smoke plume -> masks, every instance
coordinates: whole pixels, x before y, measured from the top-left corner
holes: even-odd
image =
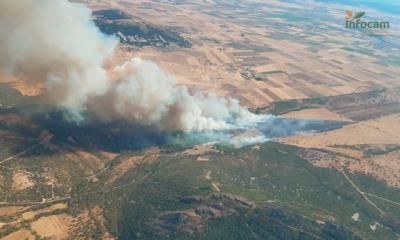
[[[237,128],[259,121],[262,117],[251,114],[248,110],[240,106],[236,99],[224,98],[202,93],[190,94],[185,87],[177,85],[173,77],[165,72],[153,62],[136,58],[109,69],[104,68],[104,61],[112,55],[118,43],[116,37],[103,35],[92,21],[90,10],[83,5],[63,0],[0,0],[0,74],[17,77],[29,83],[42,85],[46,95],[60,107],[67,110],[70,117],[76,121],[84,121],[84,112],[90,112],[105,120],[114,120],[123,119],[153,126],[166,130],[173,130],[196,131]]]

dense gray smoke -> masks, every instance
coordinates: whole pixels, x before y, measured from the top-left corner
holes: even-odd
[[[185,87],[176,85],[175,80],[152,62],[135,58],[120,65],[107,70],[103,66],[105,60],[112,55],[117,45],[116,37],[103,35],[93,23],[90,10],[83,5],[69,2],[65,0],[0,0],[0,73],[18,78],[32,84],[41,84],[44,88],[45,93],[59,106],[67,110],[71,118],[77,121],[84,121],[82,113],[89,111],[106,120],[124,119],[156,126],[162,129],[192,131],[238,128],[259,121],[262,117],[252,114],[240,106],[237,100],[198,93],[191,95]],[[107,74],[111,71],[112,78]]]

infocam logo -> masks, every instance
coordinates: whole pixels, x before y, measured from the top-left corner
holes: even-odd
[[[345,27],[351,29],[389,29],[390,27],[390,22],[386,21],[371,21],[367,22],[362,20],[362,17],[365,16],[365,12],[358,12],[354,13],[351,11],[346,11],[346,18]]]

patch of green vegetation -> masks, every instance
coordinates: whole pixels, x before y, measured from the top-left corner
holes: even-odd
[[[400,145],[394,144],[380,145],[360,144],[358,145],[332,145],[332,147],[348,149],[354,150],[362,152],[364,157],[369,157],[382,155],[390,153],[396,151],[400,150]]]
[[[314,239],[313,234],[324,239],[355,239],[359,236],[364,239],[394,239],[398,231],[395,218],[400,213],[387,203],[377,202],[387,214],[382,215],[369,203],[357,191],[337,170],[314,167],[298,155],[298,148],[271,142],[263,145],[258,149],[247,147],[235,149],[218,145],[219,152],[207,153],[200,156],[210,161],[197,161],[197,156],[190,156],[174,153],[162,154],[157,162],[141,166],[130,171],[115,184],[121,187],[105,194],[103,202],[111,228],[116,235],[123,239],[227,239],[265,239]],[[215,191],[214,183],[218,186],[222,194],[241,197],[253,203],[256,207],[245,207],[238,202],[219,200],[226,209],[233,209],[237,213],[208,218],[190,223],[182,212],[191,211],[205,205],[209,205]],[[365,191],[397,201],[400,197],[400,190],[391,188],[367,176],[350,175]],[[165,227],[159,217],[165,214],[177,212],[183,214]],[[186,196],[198,196],[205,200],[188,204],[179,200]],[[369,226],[377,222],[385,225],[372,232]],[[354,221],[351,216],[355,213],[359,213],[361,221]],[[272,207],[276,211],[273,215],[268,209]],[[298,228],[307,232],[296,231],[292,228]],[[315,219],[326,223],[316,224]],[[209,171],[209,179],[205,177]]]
[[[270,108],[269,113],[276,115],[278,115],[294,111],[297,111],[305,109],[319,108],[322,105],[327,103],[328,99],[324,97],[319,97],[317,98],[313,98],[297,100],[291,100],[275,101]]]
[[[317,104],[322,105],[327,103],[328,102],[328,98],[326,97],[318,97],[314,98],[310,98],[302,100],[303,104]]]
[[[276,115],[280,115],[286,113],[294,111],[299,111],[305,109],[310,109],[323,107],[326,103],[327,104],[329,99],[326,97],[318,97],[314,98],[303,99],[295,100],[297,99],[291,100],[287,100],[277,101],[273,102],[270,106],[253,109],[250,110],[256,114],[258,114],[267,113]]]
[[[10,234],[19,230],[19,228],[13,225],[9,225],[9,226],[1,228],[0,235],[1,238],[6,236]]]
[[[277,115],[280,114],[296,110],[299,110],[304,107],[302,106],[301,106],[300,102],[296,100],[289,100],[285,101],[280,101],[274,102],[274,106],[273,111],[272,113]]]

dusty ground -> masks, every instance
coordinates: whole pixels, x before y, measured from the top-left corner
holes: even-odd
[[[36,232],[42,237],[44,238],[55,239],[66,239],[69,235],[68,227],[72,220],[72,217],[68,215],[64,214],[60,214],[58,215],[54,215],[43,217],[39,219],[31,224],[32,229]]]
[[[30,211],[24,212],[21,216],[23,220],[28,221],[33,220],[35,217],[40,215],[41,214],[55,212],[53,211],[67,209],[67,204],[61,203],[57,204],[55,204],[49,207],[45,208],[35,211]]]
[[[3,240],[33,240],[35,239],[34,235],[31,234],[28,230],[22,229],[21,229],[3,238],[0,239]]]
[[[98,207],[84,210],[78,215],[74,217],[64,212],[68,207],[68,205],[64,203],[59,203],[46,207],[36,210],[29,210],[29,207],[6,207],[0,208],[0,217],[8,216],[10,219],[6,222],[0,224],[0,235],[2,230],[6,230],[12,227],[18,229],[0,239],[3,240],[38,239],[39,236],[42,239],[88,239],[88,235],[82,234],[86,231],[94,231],[98,228],[96,232],[103,233],[100,239],[114,239],[107,231],[105,226],[106,222],[103,216],[103,211]]]
[[[9,207],[0,207],[0,216],[10,216],[17,215],[17,214],[25,209],[24,207],[15,206],[11,206]]]
[[[355,123],[333,131],[308,135],[302,136],[297,136],[281,139],[280,142],[307,148],[324,148],[331,149],[336,145],[345,145],[349,146],[363,144],[400,144],[400,113],[388,116],[363,122]]]
[[[293,111],[282,115],[281,116],[289,118],[304,119],[311,119],[330,120],[339,121],[352,122],[352,120],[333,112],[328,110],[325,108],[320,108],[316,109],[306,109],[297,111]]]
[[[18,191],[20,191],[28,188],[34,185],[34,182],[31,180],[30,179],[28,174],[23,172],[18,172],[16,173],[15,173],[12,179],[13,180],[12,187],[14,189]]]
[[[330,167],[340,169],[346,169],[353,172],[357,172],[371,175],[395,187],[400,187],[400,152],[397,150],[400,145],[400,114],[395,114],[384,117],[348,125],[340,129],[328,132],[299,136],[290,137],[279,140],[280,142],[308,149],[304,151],[304,157],[312,162],[314,165],[322,167]],[[326,150],[332,153],[327,153],[319,150]]]

